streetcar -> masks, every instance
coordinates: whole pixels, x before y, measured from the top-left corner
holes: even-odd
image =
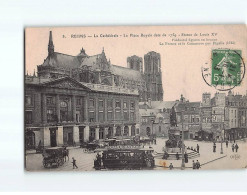
[[[110,147],[102,149],[99,149],[94,152],[98,153],[94,162],[94,167],[96,170],[107,169],[117,169],[121,170],[126,169],[150,169],[154,168],[154,158],[152,154],[154,149],[150,148],[145,148],[134,146],[117,146],[115,147]],[[102,157],[99,153],[102,152]]]

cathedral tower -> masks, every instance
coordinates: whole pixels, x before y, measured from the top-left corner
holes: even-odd
[[[127,58],[127,66],[128,68],[136,70],[141,72],[142,74],[143,72],[143,61],[142,57],[139,57],[135,55],[132,56]]]
[[[163,91],[162,80],[161,63],[160,54],[153,51],[152,51],[144,55],[144,66],[145,68],[144,72],[147,88],[147,98],[151,98],[152,101],[163,101]]]

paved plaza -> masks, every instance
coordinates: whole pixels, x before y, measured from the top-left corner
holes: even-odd
[[[221,143],[216,143],[216,153],[213,152],[213,142],[200,142],[193,140],[186,140],[185,143],[186,147],[191,147],[195,148],[198,143],[200,147],[200,157],[189,159],[188,163],[184,164],[187,170],[191,170],[192,164],[192,160],[198,160],[202,166],[201,165],[201,169],[237,169],[243,168],[247,166],[247,143],[243,140],[239,140],[235,142],[239,145],[238,153],[232,152],[231,145],[234,143],[229,143],[228,149],[225,145],[227,144],[223,143],[223,154],[220,154]],[[26,170],[31,171],[92,171],[94,170],[93,166],[96,153],[90,153],[84,152],[84,149],[77,147],[73,148],[69,148],[69,155],[70,159],[61,166],[57,168],[44,168],[42,162],[43,159],[42,154],[38,154],[29,151],[26,157]],[[156,155],[155,160],[155,170],[167,170],[170,163],[172,163],[174,167],[174,170],[179,170],[181,166],[181,160],[163,160],[159,154],[163,153],[162,149],[165,145],[165,141],[168,139],[157,138],[157,145],[151,145],[154,149]],[[78,169],[73,169],[72,162],[72,157],[76,158]]]

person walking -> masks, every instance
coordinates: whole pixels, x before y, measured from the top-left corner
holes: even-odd
[[[177,151],[176,155],[176,159],[179,160],[179,155]]]
[[[75,167],[78,168],[76,164],[76,161],[73,156],[72,158],[73,170]]]
[[[185,162],[186,163],[188,163],[188,154],[185,152],[184,156]]]
[[[169,168],[171,170],[174,168],[172,163],[170,163]]]
[[[196,164],[193,159],[192,164],[192,168],[195,169],[196,169]]]
[[[199,153],[199,148],[200,148],[198,144],[197,145],[197,153]]]
[[[232,152],[234,152],[234,150],[235,146],[233,142],[232,147]]]
[[[228,148],[228,140],[226,140],[226,148]]]
[[[238,151],[238,149],[239,147],[237,143],[235,145],[236,154]]]
[[[196,165],[196,169],[200,169],[201,167],[200,163],[197,159]]]
[[[216,143],[214,143],[213,147],[213,151],[215,154],[216,150]]]

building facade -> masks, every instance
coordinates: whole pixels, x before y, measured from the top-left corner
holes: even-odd
[[[172,107],[176,105],[179,101],[151,101],[151,99],[150,98],[148,102],[141,102],[139,103],[140,123],[140,135],[143,136],[149,136],[153,134],[157,136],[164,137],[168,137],[168,131],[170,127],[170,114]]]
[[[50,147],[66,145],[78,145],[83,142],[121,136],[135,136],[139,131],[139,119],[138,104],[139,100],[138,91],[129,89],[97,84],[79,82],[69,77],[61,77],[57,79],[44,79],[37,77],[33,77],[27,76],[25,83],[25,136],[26,148],[35,148],[40,144],[46,147]]]

